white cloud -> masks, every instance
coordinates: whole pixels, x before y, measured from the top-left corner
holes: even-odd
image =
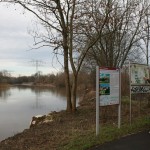
[[[29,62],[30,61],[34,59],[35,60],[41,60],[47,63],[38,69],[45,73],[49,73],[58,71],[60,67],[59,63],[55,63],[56,70],[54,67],[53,69],[52,59],[52,55],[50,49],[51,48],[43,48],[36,50],[30,50],[33,44],[33,37],[28,34],[27,29],[32,27],[31,22],[34,18],[32,14],[28,12],[27,11],[24,15],[23,13],[23,9],[22,9],[18,6],[9,6],[8,8],[4,5],[1,4],[0,7],[0,59],[0,70],[5,70],[3,69],[14,71],[13,75],[19,75],[17,74],[26,75],[30,75],[36,72],[34,66],[30,65]]]

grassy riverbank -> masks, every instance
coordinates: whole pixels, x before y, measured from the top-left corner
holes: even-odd
[[[101,124],[100,135],[96,137],[95,134],[95,99],[93,98],[93,94],[89,93],[85,98],[80,104],[81,104],[76,113],[70,114],[64,111],[58,112],[52,112],[52,122],[41,124],[29,129],[24,130],[24,132],[18,134],[5,140],[0,143],[0,149],[3,150],[11,149],[12,150],[83,150],[90,149],[90,147],[119,138],[126,135],[138,132],[143,130],[150,129],[150,117],[149,119],[150,109],[147,105],[147,100],[143,100],[142,102],[136,101],[132,101],[132,123],[130,126],[129,119],[129,103],[128,99],[122,100],[122,124],[120,129],[117,128],[117,106],[101,107],[100,112],[100,122]]]
[[[140,118],[135,121],[134,122],[131,126],[127,124],[124,124],[119,130],[117,127],[109,125],[103,126],[101,129],[100,135],[99,136],[95,136],[95,128],[94,128],[90,131],[85,134],[87,135],[76,135],[67,145],[60,149],[63,150],[85,150],[89,149],[90,150],[90,147],[94,147],[94,146],[102,144],[106,142],[112,141],[113,140],[118,139],[129,134],[131,134],[146,130],[150,129],[150,121],[148,119],[144,118]]]

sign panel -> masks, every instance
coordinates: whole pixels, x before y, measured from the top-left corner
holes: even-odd
[[[143,86],[131,86],[131,93],[150,93],[150,85],[146,85],[148,86],[145,85]]]
[[[148,65],[138,64],[130,64],[130,69],[131,85],[131,93],[150,93],[150,84],[145,80],[144,79],[145,77],[149,79],[149,67]]]
[[[130,64],[131,79],[131,85],[137,85],[146,84],[146,80],[145,82],[144,77],[149,78],[149,67],[147,65],[137,64]]]
[[[115,68],[100,68],[99,85],[100,101],[100,106],[104,106],[109,105],[119,104],[119,87],[120,89],[119,84],[119,69]]]

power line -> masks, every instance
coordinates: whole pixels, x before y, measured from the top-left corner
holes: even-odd
[[[36,70],[35,74],[38,73],[38,69],[40,65],[41,67],[44,63],[44,61],[38,60],[33,60],[32,59],[31,64],[32,62],[35,67],[35,72]]]

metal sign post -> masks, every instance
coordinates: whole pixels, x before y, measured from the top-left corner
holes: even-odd
[[[130,67],[131,65],[129,60],[129,91],[130,93],[129,93],[130,107],[130,124],[131,126],[132,118],[132,105],[131,94],[131,68]]]
[[[122,127],[121,126],[121,69],[119,69],[119,88],[120,86],[119,91],[119,99],[118,112],[118,128]]]
[[[96,136],[99,135],[99,131],[100,133],[99,129],[100,131],[99,127],[100,129],[99,124],[99,68],[97,65],[96,70]]]
[[[116,68],[104,67],[99,68],[97,65],[96,70],[96,135],[99,135],[100,129],[99,116],[100,112],[99,110],[100,106],[117,105],[118,105],[118,128],[120,128],[121,120],[121,85],[121,78],[120,69]]]
[[[134,94],[139,93],[150,93],[150,86],[147,82],[146,84],[145,78],[148,78],[149,80],[149,66],[145,64],[131,63],[129,61],[129,82],[130,82],[129,84],[130,88],[129,86],[130,90],[130,125],[132,121],[132,102],[131,97],[134,92]]]

